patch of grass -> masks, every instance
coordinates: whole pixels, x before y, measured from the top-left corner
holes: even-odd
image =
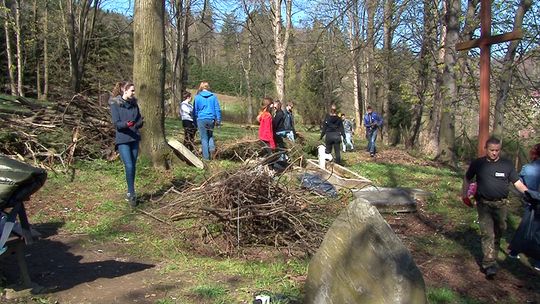
[[[427,294],[428,300],[430,304],[483,304],[483,302],[468,298],[464,298],[455,292],[447,288],[443,287],[439,288],[428,289]]]
[[[192,288],[191,292],[195,295],[201,297],[211,299],[216,299],[222,297],[228,293],[228,291],[224,286],[212,284],[210,285],[211,284],[207,285],[200,285],[193,288]]]

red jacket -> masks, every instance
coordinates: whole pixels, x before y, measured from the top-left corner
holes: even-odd
[[[277,148],[274,140],[272,124],[272,116],[269,112],[265,111],[264,111],[260,113],[259,112],[258,119],[260,124],[259,131],[259,139],[265,142],[269,143],[270,147],[273,149]]]

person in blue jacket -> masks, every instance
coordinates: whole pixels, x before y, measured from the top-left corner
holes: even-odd
[[[139,149],[139,144],[141,137],[139,129],[143,127],[143,120],[135,96],[135,89],[134,84],[130,82],[126,82],[122,88],[122,95],[113,97],[110,102],[112,121],[116,131],[115,141],[116,147],[124,164],[125,173],[127,185],[127,190],[126,199],[133,208],[137,205],[135,186],[136,163]]]
[[[210,87],[208,82],[201,82],[199,86],[198,92],[195,97],[193,109],[193,115],[200,135],[203,159],[209,160],[211,159],[211,155],[215,150],[215,144],[213,134],[214,126],[221,124],[221,110],[217,96],[210,92]]]
[[[376,112],[375,113],[370,105],[366,109],[366,113],[364,116],[364,124],[366,128],[366,138],[368,141],[368,145],[367,149],[371,157],[374,157],[376,152],[376,143],[377,133],[378,129],[382,126],[383,120],[381,116]]]
[[[523,166],[519,174],[521,180],[527,187],[529,189],[533,191],[540,191],[540,144],[535,144],[529,152],[529,156],[531,160],[531,162]],[[519,259],[519,252],[511,249],[508,256],[515,259]],[[533,260],[532,264],[535,270],[540,271],[540,260]],[[530,203],[527,203],[525,207],[529,209],[532,207]]]

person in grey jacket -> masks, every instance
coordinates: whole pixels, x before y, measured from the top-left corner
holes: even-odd
[[[110,103],[112,121],[116,131],[115,141],[116,147],[124,164],[127,185],[127,189],[126,199],[133,208],[137,205],[135,187],[136,160],[138,156],[139,144],[141,137],[139,129],[143,127],[143,120],[135,96],[135,88],[133,83],[126,82],[123,87],[121,96],[113,97]]]
[[[182,121],[182,125],[184,129],[184,146],[193,152],[194,150],[194,139],[197,129],[193,117],[193,107],[191,103],[191,93],[185,90],[182,95],[183,100],[180,104],[180,117]]]
[[[215,144],[213,134],[214,125],[221,125],[221,111],[218,99],[210,90],[209,82],[201,82],[196,97],[195,95],[193,114],[195,122],[196,121],[200,136],[202,149],[203,159],[210,160],[212,154],[215,150]]]

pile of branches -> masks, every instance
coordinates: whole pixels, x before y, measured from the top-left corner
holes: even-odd
[[[199,224],[194,226],[204,229],[205,242],[212,241],[222,254],[230,254],[242,247],[262,245],[273,246],[280,248],[287,248],[291,252],[303,252],[309,254],[313,254],[322,241],[327,225],[316,220],[313,215],[319,213],[318,206],[308,199],[321,199],[314,196],[306,195],[306,191],[294,186],[295,182],[289,180],[287,185],[268,169],[267,160],[255,164],[248,162],[244,165],[232,171],[218,173],[199,186],[190,188],[176,194],[173,199],[168,199],[169,203],[156,209],[152,214],[157,214],[165,217],[167,221],[176,221],[188,219],[196,219]]]
[[[34,102],[21,96],[13,100],[4,99],[0,100],[4,104],[10,104],[12,107],[4,107],[0,109],[0,126],[2,141],[0,148],[0,153],[33,159],[35,163],[41,163],[46,166],[60,163],[65,166],[71,165],[75,158],[84,159],[111,158],[114,154],[114,130],[110,121],[108,104],[103,105],[83,95],[75,95],[70,101],[59,101],[53,104],[49,103]]]

